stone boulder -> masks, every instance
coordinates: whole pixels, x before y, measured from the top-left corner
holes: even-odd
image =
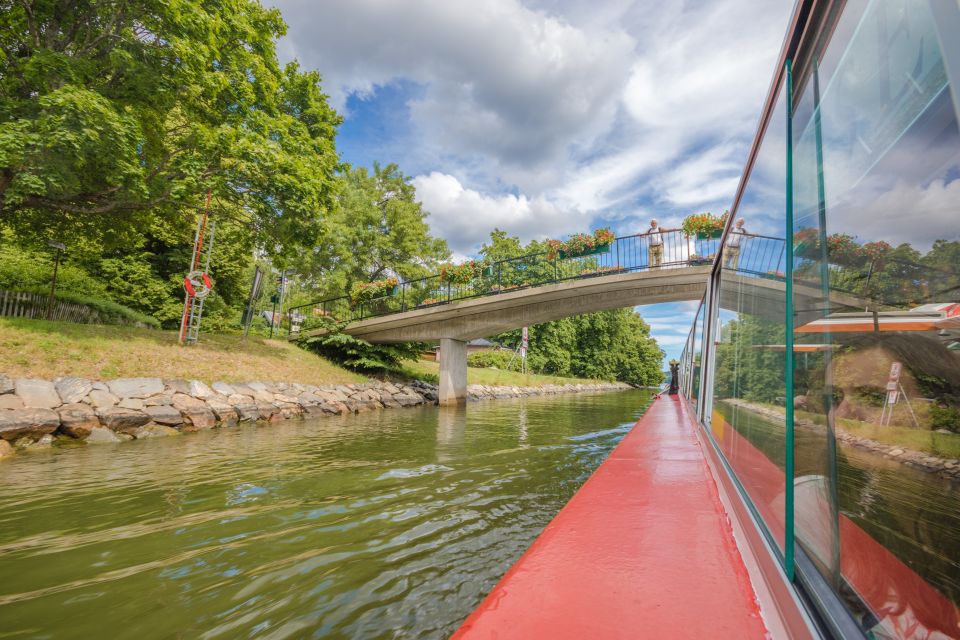
[[[155,406],[172,405],[172,394],[164,393],[156,395],[144,399],[144,406]]]
[[[94,407],[98,409],[106,409],[115,406],[119,400],[117,397],[108,391],[106,391],[94,388],[89,394],[87,398]]]
[[[150,423],[135,430],[132,434],[136,439],[154,438],[159,437],[175,436],[180,434],[179,431],[171,427],[158,424]]]
[[[88,380],[75,377],[65,377],[55,380],[54,385],[56,390],[64,404],[80,403],[92,390],[92,383]]]
[[[298,401],[301,406],[305,408],[314,407],[322,404],[324,400],[311,392],[307,391],[298,396]]]
[[[164,392],[164,382],[159,378],[122,378],[107,382],[110,392],[120,398],[144,398]]]
[[[215,392],[228,397],[238,392],[230,385],[221,381],[217,381],[212,384],[212,388]]]
[[[102,425],[112,430],[126,433],[131,432],[144,425],[150,422],[150,416],[141,411],[117,407],[114,407],[106,409],[100,410],[97,413]]]
[[[256,404],[259,414],[259,419],[264,420],[270,420],[272,416],[278,413],[279,409],[272,402],[268,402],[257,400]]]
[[[190,394],[190,382],[182,379],[175,379],[171,380],[165,380],[165,392],[169,394],[176,394],[178,393],[188,395]]]
[[[56,430],[60,424],[60,419],[56,412],[49,409],[33,409],[7,410],[0,411],[0,440],[15,441],[25,437],[33,441]]]
[[[20,398],[26,409],[52,409],[57,407],[63,403],[57,393],[53,383],[45,380],[18,378],[14,383],[16,395]]]
[[[119,437],[112,431],[104,427],[96,427],[90,431],[89,435],[85,438],[85,442],[94,444],[105,443],[117,443],[122,441],[123,439]]]
[[[23,409],[24,407],[23,401],[16,394],[5,394],[0,396],[0,410],[5,410]]]
[[[251,401],[233,405],[239,414],[239,419],[242,421],[257,421],[260,417],[260,412],[256,404]]]
[[[9,377],[5,375],[0,375],[0,395],[9,394],[14,393],[15,389],[14,381]]]
[[[183,424],[183,418],[179,410],[170,405],[153,405],[144,407],[143,412],[155,423],[167,426],[178,426]]]
[[[90,406],[82,403],[73,403],[61,406],[58,410],[61,424],[60,430],[70,436],[76,438],[84,438],[88,436],[93,429],[101,426],[99,420]]]
[[[215,396],[217,394],[210,387],[201,381],[197,380],[190,380],[189,395],[199,398],[208,399]]]
[[[229,403],[219,398],[211,398],[206,402],[214,413],[218,422],[220,422],[222,426],[229,427],[235,426],[239,420],[239,416],[237,410]]]
[[[11,456],[16,452],[13,446],[5,440],[0,439],[0,459],[6,457]]]
[[[204,401],[192,397],[188,395],[178,393],[173,396],[173,407],[181,413],[184,419],[184,424],[193,429],[191,430],[211,428],[217,423],[213,412]]]
[[[54,438],[52,434],[45,434],[35,441],[27,442],[23,447],[33,450],[50,448],[54,442]],[[21,440],[27,440],[26,438]]]
[[[232,387],[234,395],[235,394],[247,396],[252,398],[255,394],[254,390],[248,386],[244,384],[239,384],[235,383],[230,385]]]
[[[251,392],[254,399],[259,402],[272,403],[274,399],[274,392],[268,388],[266,384],[261,382],[252,382],[245,385]]]
[[[418,405],[423,403],[423,398],[417,394],[397,394],[392,396],[392,400],[405,407]]]
[[[118,407],[123,408],[131,409],[139,411],[143,409],[145,405],[144,400],[137,398],[123,398],[117,405]]]

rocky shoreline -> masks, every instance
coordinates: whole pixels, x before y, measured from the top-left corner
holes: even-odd
[[[380,409],[409,407],[437,403],[437,386],[419,380],[404,384],[376,381],[360,384],[315,386],[294,383],[258,382],[235,384],[216,382],[211,385],[195,380],[165,380],[158,378],[125,378],[102,382],[70,377],[59,378],[53,381],[0,376],[0,459],[20,450],[50,447],[58,439],[102,443],[174,435],[217,427],[232,427],[241,422],[275,422],[292,418],[350,414]],[[588,384],[549,385],[529,388],[468,385],[468,399],[472,401],[587,392],[628,390],[632,386],[621,383]]]
[[[842,429],[837,429],[837,439],[845,444],[874,453],[922,471],[950,479],[960,480],[960,459],[943,458],[919,451],[900,446],[886,444],[870,439],[857,436]],[[746,401],[735,399],[725,399],[726,403],[741,407],[771,420],[784,422],[784,415],[774,410]],[[808,420],[798,419],[794,421],[797,427],[823,431],[824,427]]]

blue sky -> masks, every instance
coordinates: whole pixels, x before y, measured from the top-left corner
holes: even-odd
[[[280,47],[281,57],[319,71],[332,103],[345,118],[337,142],[343,159],[356,165],[396,162],[417,188],[434,233],[447,239],[456,257],[470,256],[496,226],[525,239],[559,237],[609,224],[620,235],[644,230],[651,216],[673,228],[690,212],[728,209],[746,158],[793,3],[783,0],[719,0],[715,2],[603,0],[485,0],[479,3],[444,0],[275,0],[290,28]],[[640,307],[669,358],[678,356],[690,324],[695,303]]]

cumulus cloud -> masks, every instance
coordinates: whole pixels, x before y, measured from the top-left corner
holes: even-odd
[[[464,187],[456,177],[438,172],[416,177],[413,182],[424,208],[431,213],[430,222],[434,233],[447,239],[454,251],[461,254],[475,252],[493,229],[499,228],[526,241],[576,231],[588,222],[589,217],[579,211],[563,209],[542,196],[531,199],[524,195],[488,195]]]
[[[567,146],[604,128],[614,113],[619,92],[626,80],[633,40],[619,28],[578,27],[544,12],[529,9],[517,0],[487,0],[469,5],[443,0],[325,0],[321,5],[309,0],[281,0],[277,2],[291,28],[284,44],[287,55],[322,70],[334,101],[342,108],[346,94],[368,92],[399,77],[424,84],[428,91],[410,104],[411,114],[424,143],[434,146],[441,152],[462,156],[481,155],[498,165],[528,165],[559,161]]]
[[[757,120],[792,4],[789,0],[756,3],[752,0],[657,2],[627,0],[491,0],[468,4],[438,0],[274,0],[290,27],[282,43],[281,54],[320,71],[335,104],[343,110],[348,95],[376,97],[378,89],[399,81],[417,85],[405,106],[409,114],[408,149],[401,157],[383,158],[418,176],[415,182],[435,232],[448,238],[456,252],[465,252],[478,245],[495,225],[526,238],[561,235],[590,227],[591,220],[620,221],[630,230],[654,216],[673,226],[689,211],[729,207]]]

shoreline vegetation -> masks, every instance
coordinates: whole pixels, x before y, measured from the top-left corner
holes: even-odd
[[[960,480],[960,434],[942,433],[898,427],[882,427],[869,423],[840,418],[837,422],[837,438],[840,442],[942,477]],[[721,400],[730,406],[746,410],[769,420],[782,423],[785,419],[785,410],[781,407],[732,398]],[[824,430],[823,416],[803,411],[795,411],[795,423],[798,428]]]

